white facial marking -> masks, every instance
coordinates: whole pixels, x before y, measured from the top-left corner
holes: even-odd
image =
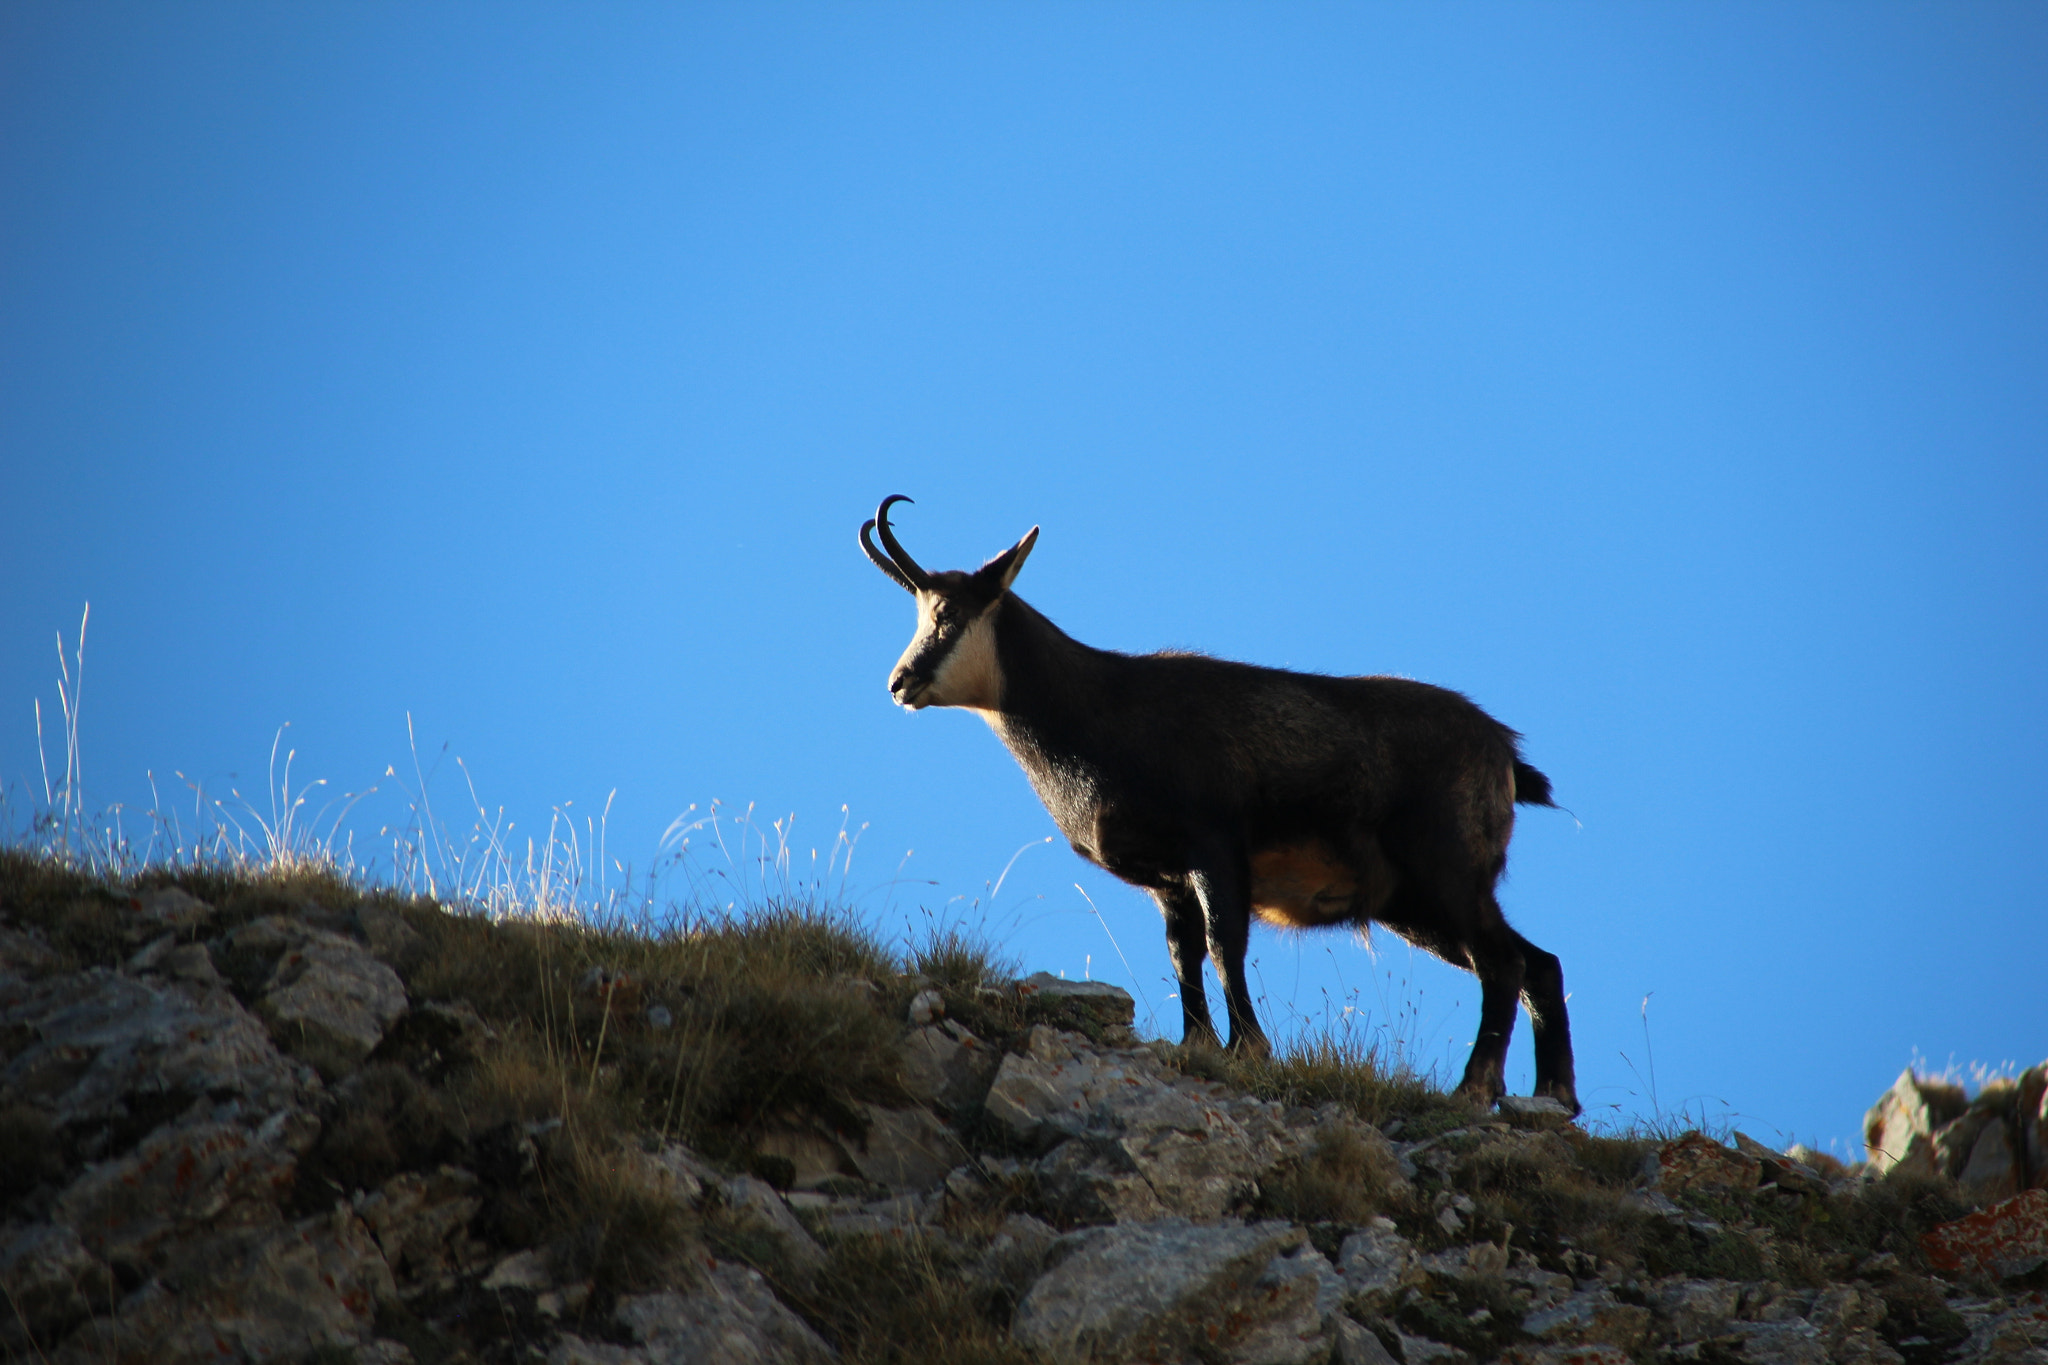
[[[991,608],[975,619],[941,661],[926,699],[931,704],[993,711],[999,706],[1002,692],[1000,668],[996,652]]]

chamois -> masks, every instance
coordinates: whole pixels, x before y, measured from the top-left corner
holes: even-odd
[[[1183,1012],[1183,1042],[1216,1042],[1200,967],[1211,956],[1226,994],[1231,1048],[1267,1052],[1243,969],[1252,915],[1286,928],[1383,925],[1481,980],[1481,1025],[1458,1091],[1486,1105],[1498,1097],[1518,997],[1529,1010],[1536,1045],[1536,1092],[1579,1112],[1561,964],[1509,927],[1495,898],[1518,803],[1551,806],[1549,779],[1520,758],[1519,736],[1458,692],[1396,677],[1340,677],[1284,671],[1174,651],[1131,656],[1078,643],[1009,590],[1038,538],[1038,527],[976,571],[926,572],[900,545],[889,524],[890,495],[858,534],[867,557],[917,600],[917,630],[888,679],[891,695],[902,707],[953,706],[976,711],[1005,743],[1076,853],[1153,896],[1163,914]]]

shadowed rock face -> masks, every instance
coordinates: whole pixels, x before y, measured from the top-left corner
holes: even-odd
[[[1988,1082],[1972,1100],[1959,1084],[1918,1076],[1908,1068],[1865,1116],[1864,1132],[1871,1170],[1877,1173],[1955,1179],[1966,1197],[1981,1203],[2007,1198],[2029,1189],[2048,1188],[2048,1061],[2014,1077]]]
[[[1075,1232],[1051,1248],[1052,1267],[1031,1288],[1018,1308],[1013,1330],[1021,1340],[1058,1360],[1118,1360],[1137,1354],[1173,1359],[1193,1351],[1198,1343],[1230,1356],[1250,1342],[1293,1335],[1302,1345],[1281,1357],[1304,1361],[1329,1350],[1316,1307],[1318,1280],[1312,1275],[1266,1273],[1275,1261],[1303,1245],[1303,1231],[1285,1223],[1199,1226],[1179,1217]]]
[[[1129,998],[1112,986],[1040,976],[954,1000],[922,979],[839,994],[865,1010],[891,999],[901,1082],[880,1101],[764,1115],[731,1147],[691,1147],[652,1123],[599,1152],[575,1152],[556,1113],[451,1117],[451,1085],[494,1064],[517,1026],[459,999],[413,1001],[405,984],[422,940],[396,913],[272,912],[238,923],[188,892],[134,899],[118,965],[79,968],[0,907],[0,1357],[67,1364],[340,1358],[381,1365],[431,1358],[546,1359],[553,1365],[815,1365],[851,1344],[834,1292],[882,1293],[874,1265],[920,1266],[994,1345],[1060,1361],[1302,1365],[1690,1360],[2038,1365],[2048,1326],[2037,1292],[2048,1249],[2041,1138],[2044,1066],[1971,1096],[1906,1075],[1872,1112],[1873,1161],[1858,1170],[1735,1135],[1600,1143],[1546,1105],[1513,1101],[1490,1114],[1444,1102],[1378,1127],[1336,1104],[1266,1100],[1184,1071],[1200,1061],[1133,1036]],[[656,1283],[607,1284],[571,1240],[541,1238],[519,1215],[559,1198],[574,1159],[586,1184],[684,1213],[701,1235]],[[618,993],[660,986],[599,965],[613,1002],[605,1028],[673,1039],[683,1012]],[[1862,1226],[1853,1256],[1812,1233]],[[349,1163],[322,1156],[343,1130],[362,1148]],[[603,1070],[579,1060],[574,1084],[594,1088]]]

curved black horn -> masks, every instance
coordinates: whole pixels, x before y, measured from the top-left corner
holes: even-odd
[[[888,576],[907,591],[916,592],[916,587],[897,566],[888,560],[875,546],[870,536],[877,523],[870,518],[860,528],[859,537],[862,548],[870,559]]]
[[[890,495],[879,505],[875,520],[876,529],[883,544],[909,584],[914,589],[923,589],[929,585],[929,576],[901,546],[888,523],[888,510],[894,503],[914,501],[905,495]]]

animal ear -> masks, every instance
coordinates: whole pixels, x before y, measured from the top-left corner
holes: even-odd
[[[975,574],[976,580],[992,597],[1008,590],[1032,550],[1039,533],[1039,528],[1034,526],[1019,542],[981,567]]]

